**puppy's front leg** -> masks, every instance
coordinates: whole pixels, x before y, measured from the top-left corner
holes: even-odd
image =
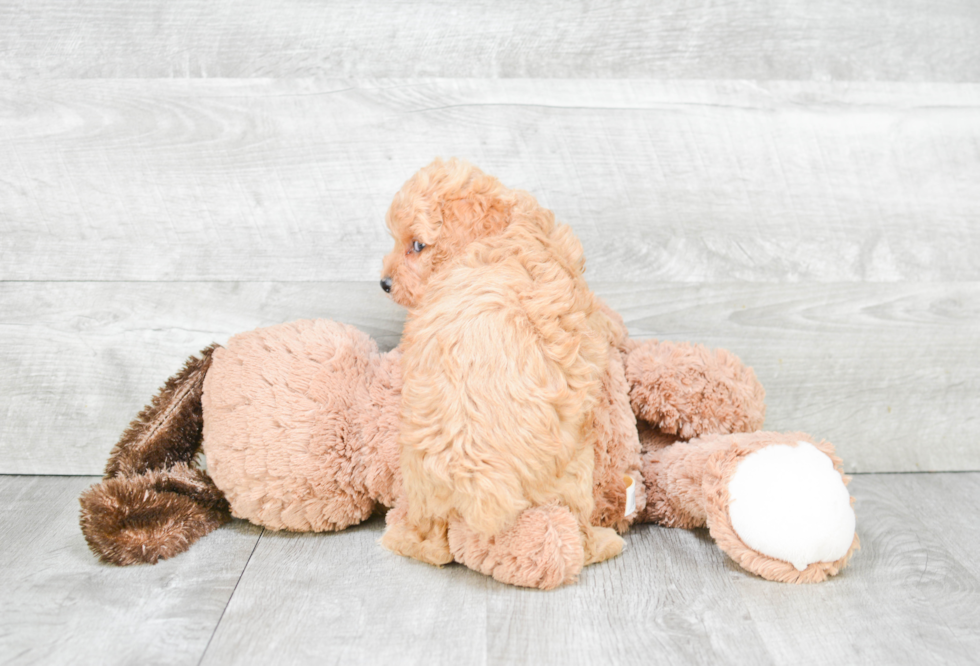
[[[409,521],[408,498],[403,493],[386,516],[386,530],[380,542],[386,548],[401,555],[439,566],[454,561],[450,551],[447,533],[447,521],[436,518],[428,518],[415,522]]]

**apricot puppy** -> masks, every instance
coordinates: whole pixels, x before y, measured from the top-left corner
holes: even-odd
[[[414,175],[394,198],[386,219],[396,247],[384,260],[382,288],[409,311],[402,339],[403,394],[399,441],[403,492],[388,515],[383,545],[396,552],[437,565],[458,559],[478,570],[488,553],[512,562],[505,582],[548,588],[574,579],[581,567],[619,554],[624,543],[612,529],[591,526],[597,410],[609,409],[598,400],[609,357],[627,336],[621,320],[614,319],[585,283],[583,249],[571,231],[526,192],[507,189],[497,179],[462,161],[436,161]],[[542,555],[540,539],[554,542],[554,553]],[[537,553],[521,560],[521,552],[493,553],[503,547]],[[567,525],[577,525],[577,535],[554,535]],[[551,556],[558,571],[541,571]],[[514,534],[526,525],[537,525],[536,531]]]

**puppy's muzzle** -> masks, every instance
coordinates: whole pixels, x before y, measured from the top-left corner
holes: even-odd
[[[392,285],[392,281],[391,277],[384,277],[380,282],[381,287],[386,293],[390,293]]]

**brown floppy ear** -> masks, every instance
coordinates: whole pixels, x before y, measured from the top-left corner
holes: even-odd
[[[152,470],[139,474],[108,478],[86,490],[79,499],[81,507],[80,523],[83,534],[92,551],[104,562],[124,566],[140,563],[154,564],[161,559],[166,559],[187,550],[196,540],[232,519],[227,501],[204,471],[181,461],[166,469]]]
[[[85,491],[80,498],[81,510],[80,525],[88,545],[103,561],[121,565],[156,562],[184,551],[196,540],[231,519],[229,504],[207,473],[197,467],[195,459],[201,447],[203,383],[217,344],[202,350],[200,358],[191,356],[181,371],[170,379],[127,429],[110,454],[104,480]]]

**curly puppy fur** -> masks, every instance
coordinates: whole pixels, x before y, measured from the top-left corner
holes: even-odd
[[[396,196],[386,219],[396,247],[384,260],[384,274],[394,300],[410,309],[402,338],[403,390],[399,442],[403,483],[402,511],[391,511],[383,544],[396,552],[439,565],[453,560],[447,531],[450,521],[463,521],[470,532],[487,539],[514,527],[524,511],[557,503],[567,508],[578,524],[585,565],[619,554],[623,542],[611,529],[591,526],[598,411],[610,409],[600,398],[613,355],[626,338],[625,328],[589,289],[583,277],[584,259],[581,245],[570,230],[526,192],[507,189],[498,180],[461,161],[436,161],[411,178]]]

